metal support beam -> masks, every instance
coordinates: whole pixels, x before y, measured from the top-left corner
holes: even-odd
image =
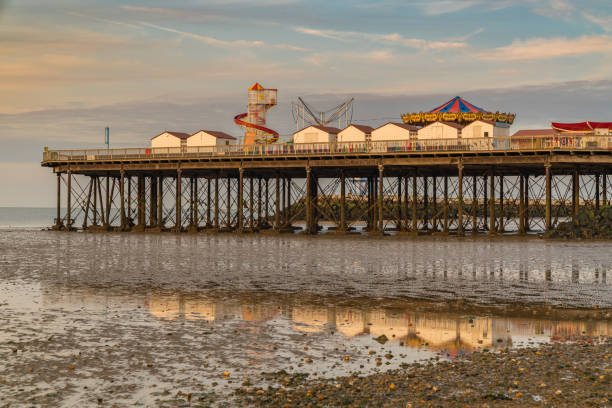
[[[492,235],[496,234],[495,223],[496,219],[495,210],[495,183],[494,170],[490,169],[489,179],[490,179],[489,215],[489,234]]]
[[[281,230],[280,229],[280,204],[281,206],[280,199],[280,176],[278,172],[276,172],[275,179],[275,206],[274,225],[274,229],[277,231]]]
[[[237,228],[239,232],[243,232],[243,219],[244,197],[244,182],[243,178],[244,174],[244,170],[241,166],[239,169],[238,192],[237,215],[238,220],[237,221]]]
[[[572,201],[572,214],[573,216],[577,216],[579,212],[579,202],[580,198],[579,193],[580,186],[579,177],[579,172],[577,168],[573,172],[573,178]]]
[[[530,231],[530,225],[529,212],[530,204],[529,183],[529,174],[525,174],[525,195],[524,206],[525,206],[524,213],[524,219],[525,217],[524,225],[525,231]]]
[[[164,220],[163,209],[163,192],[164,188],[163,183],[164,177],[160,175],[160,176],[157,177],[158,191],[158,200],[157,209],[158,213],[157,218],[157,225],[161,228],[163,228],[165,224]]]
[[[437,232],[438,228],[437,226],[438,222],[437,199],[437,178],[436,176],[432,176],[432,216],[433,214],[432,221],[432,230]]]
[[[154,227],[158,225],[158,213],[157,209],[158,203],[158,188],[157,177],[153,175],[149,177],[150,184],[150,188],[149,215],[149,223],[150,227]]]
[[[600,210],[600,177],[599,173],[595,173],[595,206],[596,210]]]
[[[457,223],[458,221],[457,231],[458,235],[462,236],[464,232],[463,227],[463,164],[459,163],[457,168],[458,170],[458,212]]]
[[[207,187],[206,194],[207,192],[206,209],[206,226],[208,227],[212,226],[211,211],[211,178],[207,176]]]
[[[477,215],[478,206],[477,185],[477,177],[473,176],[473,186],[472,209],[472,233],[475,234],[478,232]]]
[[[381,164],[378,165],[379,175],[379,185],[378,208],[378,232],[384,233],[383,207],[384,199],[384,184],[383,186],[384,178],[383,179],[384,166]]]
[[[253,177],[249,177],[249,227],[252,232],[255,228],[254,217],[254,182]]]
[[[120,227],[122,231],[126,229],[126,223],[125,200],[125,172],[122,168],[120,171]]]
[[[61,226],[62,225],[61,210],[61,173],[57,172],[57,193],[56,214],[56,220],[55,225],[58,230]]]
[[[448,176],[445,175],[443,181],[443,196],[444,194],[443,203],[443,231],[447,234],[449,230],[448,209],[449,202],[448,191]]]
[[[418,225],[417,221],[418,216],[417,211],[417,174],[415,169],[412,178],[412,229],[411,227],[412,232],[418,232]]]
[[[397,180],[397,201],[396,199],[397,214],[396,229],[399,231],[403,230],[402,229],[402,177],[398,177]]]
[[[258,195],[257,206],[257,221],[258,227],[262,227],[262,177],[258,178],[258,187],[257,191]]]
[[[200,222],[199,205],[199,177],[194,177],[193,180],[192,207],[193,219],[192,226],[196,228],[196,232],[199,227]]]
[[[550,231],[552,227],[552,198],[551,194],[552,190],[551,181],[551,167],[548,162],[545,166],[545,230]]]
[[[176,201],[175,230],[179,233],[182,229],[182,171],[180,167],[177,169],[176,186]]]
[[[291,227],[292,208],[291,199],[291,192],[292,180],[291,178],[287,178],[286,189],[286,195],[287,197],[286,202],[285,219],[284,224],[289,227]]]
[[[499,216],[498,227],[497,229],[499,233],[503,233],[505,231],[504,222],[505,219],[504,214],[504,176],[500,174],[499,179],[500,186],[499,188],[500,192],[499,203]]]
[[[93,225],[97,225],[97,217],[98,213],[97,204],[97,195],[98,197],[97,190],[98,180],[97,176],[92,176],[91,181],[93,185],[93,214]],[[129,207],[128,210],[129,212]]]
[[[525,178],[522,173],[519,177],[519,185],[520,183],[519,190],[519,227],[518,234],[525,234],[526,230],[525,225]]]
[[[85,230],[87,229],[88,219],[89,215],[89,211],[91,204],[91,196],[93,185],[93,180],[90,176],[88,192],[85,211],[84,216],[82,228]]]
[[[107,228],[110,226],[110,211],[111,207],[110,186],[110,178],[108,174],[106,177],[106,189],[105,194],[106,194],[105,215],[105,223],[104,223]]]
[[[409,177],[405,175],[404,178],[404,196],[403,205],[404,221],[402,224],[402,231],[406,231],[409,229],[408,216],[409,212],[408,211],[409,187],[408,189],[409,181]]]
[[[310,234],[314,234],[312,223],[313,225],[313,213],[312,192],[313,188],[312,183],[312,178],[311,169],[309,165],[306,168],[306,226],[305,233]]]
[[[227,230],[231,230],[231,179],[229,175],[227,177],[227,195],[226,200],[227,198],[226,207],[226,226]]]
[[[341,186],[340,184],[341,189],[340,194],[340,224],[338,230],[341,231],[346,231],[346,218],[345,214],[346,208],[346,202],[345,177],[344,170],[340,170],[340,180]]]
[[[214,227],[217,231],[218,230],[220,226],[219,213],[219,176],[215,174],[214,193]]]
[[[71,209],[72,189],[72,174],[71,170],[67,170],[67,197],[66,220],[66,226],[67,230],[71,230],[72,228],[73,221],[71,217],[71,213],[72,207]]]
[[[423,229],[426,231],[430,230],[429,229],[429,198],[428,177],[424,175],[423,180]]]
[[[602,173],[602,196],[603,204],[604,206],[608,206],[607,189],[607,171],[605,168]]]

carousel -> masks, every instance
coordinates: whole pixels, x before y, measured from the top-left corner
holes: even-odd
[[[447,102],[427,112],[417,112],[402,114],[403,123],[418,126],[425,126],[431,123],[440,121],[449,122],[454,122],[461,125],[466,125],[477,120],[482,120],[511,125],[514,121],[516,115],[508,113],[491,112],[476,106],[467,101],[460,96],[456,96]]]

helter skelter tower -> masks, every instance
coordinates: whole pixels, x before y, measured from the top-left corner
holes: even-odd
[[[248,89],[248,102],[247,113],[242,113],[234,117],[234,122],[245,129],[244,145],[250,145],[268,143],[273,143],[278,141],[279,136],[277,132],[264,126],[266,123],[265,115],[268,110],[277,105],[277,89],[265,89],[258,83],[256,83]]]

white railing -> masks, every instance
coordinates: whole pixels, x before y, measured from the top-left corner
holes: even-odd
[[[569,150],[612,150],[612,136],[576,135],[558,135],[542,137],[505,137],[483,138],[443,139],[383,141],[365,142],[325,143],[303,144],[287,143],[247,146],[237,145],[206,147],[146,148],[66,150],[50,150],[43,152],[43,162],[62,161],[90,161],[160,159],[186,159],[203,157],[296,156],[313,155],[317,156],[355,154],[361,155],[376,154],[393,154],[402,153],[411,154],[443,152],[471,152],[516,151]]]

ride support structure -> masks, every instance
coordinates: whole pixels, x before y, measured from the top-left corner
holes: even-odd
[[[245,129],[244,141],[243,145],[265,144],[277,142],[280,135],[275,131],[266,127],[266,112],[270,109],[277,105],[277,89],[265,89],[258,83],[256,83],[248,89],[248,103],[247,112],[239,114],[234,117],[234,122]]]

